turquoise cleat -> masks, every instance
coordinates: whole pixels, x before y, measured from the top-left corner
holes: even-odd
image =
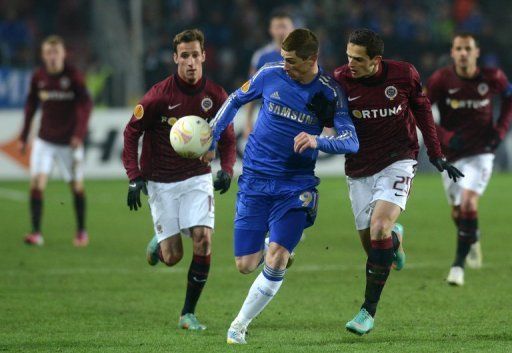
[[[392,230],[392,231],[396,233],[400,241],[400,245],[398,249],[394,252],[393,257],[393,261],[392,266],[395,270],[399,271],[405,266],[406,258],[405,251],[404,253],[403,246],[404,228],[401,224],[397,223],[396,222]]]
[[[201,324],[195,315],[191,313],[188,313],[182,316],[181,315],[178,325],[179,328],[196,331],[202,331],[206,329],[206,326]]]
[[[374,318],[368,313],[366,309],[361,308],[360,312],[350,321],[346,323],[346,328],[348,331],[361,336],[368,333],[373,329],[374,325]]]
[[[160,261],[159,256],[159,249],[160,249],[158,241],[156,235],[155,235],[148,244],[147,246],[146,253],[146,258],[149,265],[154,266]]]

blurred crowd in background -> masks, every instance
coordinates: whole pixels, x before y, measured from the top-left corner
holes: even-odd
[[[449,51],[452,33],[460,31],[469,32],[478,36],[482,50],[480,64],[486,66],[500,66],[511,78],[512,74],[512,54],[507,26],[512,20],[512,1],[444,0],[298,0],[294,1],[266,0],[253,1],[247,0],[125,0],[0,0],[0,67],[30,69],[39,64],[39,48],[41,40],[49,34],[60,34],[66,41],[69,59],[87,75],[87,81],[97,105],[112,106],[124,106],[132,103],[133,97],[112,94],[113,86],[118,85],[112,78],[118,64],[105,59],[104,51],[116,50],[116,46],[108,45],[98,37],[98,19],[101,11],[113,11],[106,3],[115,3],[116,12],[103,16],[127,25],[113,30],[131,32],[131,21],[137,18],[130,12],[141,10],[141,67],[143,71],[141,93],[173,71],[171,44],[174,35],[186,28],[197,27],[204,31],[206,38],[207,63],[206,68],[207,75],[224,86],[229,93],[247,79],[251,57],[255,50],[270,41],[267,29],[268,17],[272,10],[278,8],[290,14],[296,27],[308,27],[319,35],[321,42],[321,64],[328,71],[346,62],[345,48],[347,35],[353,28],[366,27],[379,32],[385,39],[385,57],[410,61],[417,67],[424,79],[437,68],[450,62]],[[132,38],[132,33],[120,33],[120,38]]]

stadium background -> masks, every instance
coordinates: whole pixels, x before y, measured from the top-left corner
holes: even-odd
[[[511,30],[507,27],[512,21],[512,1],[453,0],[449,1],[373,0],[232,1],[178,0],[0,0],[0,351],[195,352],[207,349],[212,352],[225,352],[225,330],[241,304],[253,277],[239,275],[233,266],[231,235],[235,186],[223,197],[216,197],[217,228],[211,277],[197,311],[210,328],[202,337],[174,329],[183,294],[190,242],[186,242],[186,256],[176,268],[148,268],[143,252],[152,229],[147,203],[139,213],[129,213],[125,205],[126,182],[120,159],[123,129],[138,98],[152,85],[172,71],[170,43],[173,36],[184,28],[199,27],[206,33],[207,74],[231,92],[246,80],[251,53],[267,42],[267,15],[277,6],[291,12],[297,26],[308,26],[321,36],[321,63],[327,71],[345,62],[345,37],[352,28],[364,26],[382,32],[386,45],[385,57],[411,61],[419,70],[424,80],[438,67],[449,63],[450,37],[456,29],[476,33],[480,39],[482,65],[499,66],[512,78]],[[298,259],[279,295],[254,325],[246,351],[335,352],[512,352],[510,237],[508,204],[511,197],[512,141],[511,133],[497,152],[496,173],[480,206],[485,268],[467,273],[467,285],[460,290],[447,287],[443,280],[448,270],[455,245],[454,232],[438,174],[418,175],[407,211],[401,218],[407,229],[408,268],[398,275],[394,273],[386,289],[375,332],[363,339],[347,336],[342,327],[359,303],[363,290],[362,278],[364,258],[354,231],[343,174],[342,158],[324,159],[318,168],[323,177],[319,219],[298,249]],[[86,73],[88,86],[96,102],[87,142],[87,176],[88,208],[88,220],[91,243],[87,249],[74,249],[71,244],[74,222],[67,186],[57,180],[49,183],[42,226],[48,242],[42,249],[24,247],[21,240],[28,227],[28,182],[27,161],[15,153],[15,143],[22,121],[22,110],[31,71],[39,62],[40,39],[55,32],[65,38],[70,60]],[[422,150],[420,172],[432,171]],[[242,112],[236,123],[245,119]]]
[[[512,2],[464,0],[446,1],[373,0],[313,1],[251,1],[157,0],[103,1],[99,0],[45,1],[30,0],[4,1],[0,3],[0,107],[2,114],[0,121],[0,178],[22,178],[27,176],[27,160],[20,160],[13,148],[22,120],[21,108],[26,96],[30,75],[35,65],[40,65],[39,48],[42,38],[53,33],[61,34],[67,42],[69,60],[86,73],[88,87],[94,97],[95,107],[86,146],[87,175],[95,177],[124,177],[119,158],[122,141],[122,129],[136,102],[148,88],[173,71],[171,44],[172,37],[184,28],[197,27],[205,31],[207,56],[206,73],[229,92],[240,86],[247,78],[249,62],[254,51],[269,41],[267,30],[268,16],[272,9],[280,8],[291,14],[297,26],[306,26],[318,33],[321,41],[321,64],[328,72],[346,61],[345,51],[347,34],[353,27],[368,27],[382,33],[386,44],[385,57],[410,61],[417,67],[424,80],[437,68],[450,62],[449,53],[451,35],[456,31],[473,32],[479,37],[482,51],[480,65],[500,67],[512,77],[512,55],[509,32],[502,28],[512,21]],[[496,170],[512,170],[512,139],[510,135],[497,152]],[[323,176],[343,173],[342,157],[324,157],[317,171]],[[433,171],[423,150],[420,156],[420,171]],[[236,119],[237,131],[241,129],[245,115],[243,110]],[[243,151],[243,142],[240,138],[239,151]]]

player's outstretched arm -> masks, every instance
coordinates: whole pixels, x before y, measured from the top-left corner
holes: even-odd
[[[210,123],[212,130],[213,140],[210,150],[215,150],[217,142],[225,129],[233,120],[239,108],[243,105],[256,99],[261,98],[263,89],[264,78],[269,72],[270,67],[262,67],[252,78],[246,82],[238,89],[229,96],[217,113],[214,119]]]

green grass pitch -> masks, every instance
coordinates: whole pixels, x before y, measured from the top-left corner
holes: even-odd
[[[87,181],[89,248],[77,249],[72,246],[75,225],[70,194],[66,185],[57,181],[50,183],[46,192],[43,227],[46,243],[42,248],[26,247],[21,238],[28,229],[27,182],[0,182],[0,351],[15,352],[386,352],[512,352],[512,234],[510,230],[512,189],[512,175],[495,174],[480,205],[480,226],[483,238],[484,266],[481,270],[466,270],[466,285],[461,288],[449,287],[444,281],[453,257],[455,245],[455,234],[438,175],[421,175],[416,178],[407,210],[400,219],[406,230],[405,247],[409,261],[402,272],[392,272],[379,307],[374,331],[363,338],[345,332],[344,325],[358,310],[363,297],[365,257],[354,228],[345,182],[342,178],[324,179],[320,187],[319,215],[315,226],[306,231],[307,237],[296,249],[297,258],[277,296],[250,327],[247,347],[226,346],[226,332],[257,273],[245,276],[237,273],[232,254],[232,223],[236,186],[223,196],[216,195],[216,231],[214,238],[211,275],[197,309],[197,315],[209,328],[203,333],[184,332],[176,327],[183,300],[191,249],[190,239],[185,239],[186,257],[172,269],[160,264],[153,269],[145,263],[145,247],[152,234],[152,226],[147,203],[140,212],[130,212],[125,204],[127,181]]]

